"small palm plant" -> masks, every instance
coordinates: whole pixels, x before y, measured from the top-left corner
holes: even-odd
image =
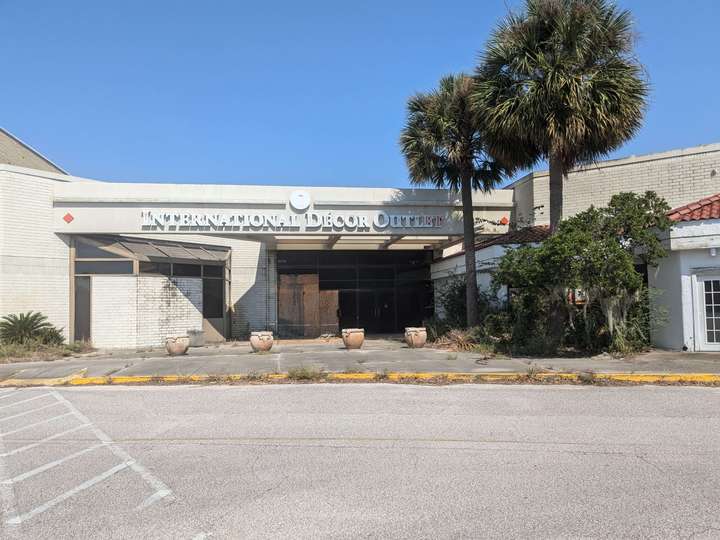
[[[28,311],[27,313],[13,314],[5,316],[0,319],[0,342],[7,344],[17,344],[22,345],[34,342],[39,342],[48,345],[58,345],[64,342],[62,331],[55,327],[48,321],[46,316],[39,312]]]

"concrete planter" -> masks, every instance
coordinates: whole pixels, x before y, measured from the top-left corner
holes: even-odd
[[[364,329],[355,328],[342,329],[342,338],[346,349],[359,349],[362,347],[364,340]]]
[[[254,352],[265,352],[269,351],[272,347],[274,342],[273,333],[270,331],[261,331],[257,332],[252,332],[250,338],[250,343],[252,348]]]
[[[180,336],[176,337],[167,337],[165,345],[168,355],[173,356],[177,356],[186,354],[190,345],[190,338],[187,336]]]
[[[409,348],[422,348],[425,346],[427,339],[427,333],[425,327],[405,327],[405,341]]]

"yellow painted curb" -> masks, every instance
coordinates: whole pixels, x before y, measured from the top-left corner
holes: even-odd
[[[74,380],[79,379],[86,373],[87,369],[83,369],[64,377],[50,378],[36,378],[30,379],[14,378],[6,379],[0,382],[0,387],[12,386],[13,387],[42,386],[56,386],[70,383]]]
[[[670,383],[691,383],[714,384],[720,384],[720,374],[700,373],[676,373],[672,374],[666,373],[647,373],[639,374],[617,373],[595,373],[591,376],[596,380],[616,382],[647,383],[659,383],[663,382]]]
[[[440,372],[392,372],[387,374],[387,379],[392,381],[407,380],[428,380],[445,377],[448,374]]]
[[[529,382],[592,382],[650,384],[659,383],[720,384],[720,374],[704,373],[592,373],[583,374],[567,372],[542,372],[531,374],[523,372],[487,372],[483,373],[453,372],[391,372],[384,375],[373,372],[339,373],[325,373],[319,375],[315,382],[329,381],[348,382],[371,381],[412,382],[500,383]],[[87,370],[83,370],[62,378],[28,379],[14,378],[0,381],[0,386],[47,386],[68,385],[77,386],[100,385],[124,385],[158,383],[182,384],[197,383],[249,382],[253,381],[266,382],[293,381],[288,373],[207,375],[171,375],[155,376],[151,375],[83,377]]]
[[[378,378],[378,374],[370,372],[360,372],[356,373],[331,373],[327,374],[327,380],[337,380],[342,381],[344,380],[353,381],[374,380]]]

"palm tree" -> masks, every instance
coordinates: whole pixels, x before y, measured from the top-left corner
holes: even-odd
[[[594,161],[616,149],[637,132],[641,124],[649,88],[644,76],[644,70],[633,54],[634,36],[630,11],[620,10],[608,0],[526,0],[523,13],[509,15],[493,32],[476,71],[476,97],[490,154],[517,168],[529,167],[545,158],[549,163],[550,185],[550,227],[553,232],[562,218],[563,184],[568,172],[576,166]]]
[[[419,93],[408,100],[408,118],[400,138],[400,144],[407,163],[411,182],[415,184],[431,184],[439,188],[447,188],[461,193],[463,213],[466,278],[466,304],[467,326],[475,326],[478,322],[477,299],[478,295],[474,243],[475,238],[472,194],[473,190],[490,191],[504,175],[504,169],[487,154],[476,111],[473,104],[474,82],[472,77],[464,74],[445,76],[440,81],[438,89],[428,93]]]

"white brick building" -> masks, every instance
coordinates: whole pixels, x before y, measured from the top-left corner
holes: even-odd
[[[429,189],[295,188],[276,186],[194,185],[111,183],[73,177],[61,172],[0,164],[0,315],[40,310],[71,339],[87,339],[99,348],[160,346],[167,337],[203,330],[207,340],[245,337],[250,331],[272,329],[284,336],[314,336],[346,326],[364,326],[371,332],[397,332],[405,326],[418,326],[433,310],[430,266],[434,249],[459,237],[462,230],[459,196],[446,191]],[[506,223],[512,209],[512,192],[501,190],[493,194],[476,194],[475,213],[479,219]],[[502,233],[507,227],[499,224],[488,232]]]
[[[145,347],[161,345],[167,337],[202,330],[208,340],[245,337],[249,331],[271,329],[283,336],[309,337],[351,326],[365,327],[368,332],[387,333],[418,325],[434,311],[433,287],[453,273],[464,273],[464,258],[459,255],[462,227],[459,195],[436,189],[331,188],[267,186],[110,183],[68,176],[57,166],[5,132],[0,132],[0,315],[40,310],[71,339],[88,339],[99,347]],[[605,162],[571,173],[565,189],[565,206],[568,216],[589,206],[606,204],[613,192],[655,190],[674,207],[719,192],[720,144]],[[488,286],[495,262],[504,251],[504,242],[493,238],[508,231],[507,223],[541,225],[547,222],[547,172],[527,175],[506,189],[474,194],[474,217],[483,225],[477,257],[481,286]],[[657,344],[680,348],[687,339],[653,336]],[[656,282],[671,291],[672,273],[659,273]],[[718,268],[712,259],[708,272]]]

